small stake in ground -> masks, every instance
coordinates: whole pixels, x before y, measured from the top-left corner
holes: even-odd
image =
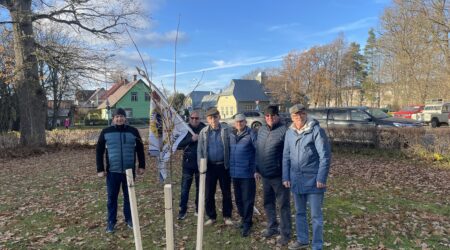
[[[205,197],[205,190],[206,172],[207,166],[205,157],[200,160],[200,170],[199,168],[200,176],[199,190],[198,211],[198,218],[197,233],[196,250],[202,250],[203,235],[204,219]]]
[[[127,179],[129,196],[130,201],[131,213],[132,217],[133,229],[135,244],[136,250],[142,250],[142,245],[140,227],[138,214],[137,205],[137,201],[135,193],[135,189],[133,175],[132,169],[127,169],[126,171],[126,175]]]
[[[173,250],[174,248],[174,242],[173,221],[173,216],[172,195],[172,185],[167,183],[164,187],[165,207],[166,230],[166,249],[169,250]]]

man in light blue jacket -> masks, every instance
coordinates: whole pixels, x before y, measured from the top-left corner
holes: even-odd
[[[323,249],[323,219],[322,210],[324,194],[326,190],[326,183],[330,166],[331,156],[330,144],[324,130],[319,125],[318,121],[308,118],[305,107],[300,104],[296,104],[289,109],[291,116],[293,122],[286,133],[283,154],[283,174],[282,178],[284,186],[291,189],[294,197],[296,212],[296,223],[297,241],[289,246],[289,249],[301,249],[309,247],[308,227],[306,211],[307,211],[306,205],[309,204],[311,215],[313,236],[312,243],[312,249]]]

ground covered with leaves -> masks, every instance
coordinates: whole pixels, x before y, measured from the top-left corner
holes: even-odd
[[[450,249],[450,170],[411,160],[353,154],[352,153],[333,153],[333,161],[325,201],[325,249]],[[97,177],[95,167],[95,150],[91,148],[66,148],[59,150],[42,151],[38,154],[30,154],[25,158],[7,157],[0,160],[0,249],[134,249],[133,232],[124,225],[120,200],[117,230],[114,234],[106,234],[106,189],[105,180]],[[165,233],[163,185],[158,182],[155,168],[151,160],[147,159],[148,164],[146,174],[136,179],[136,188],[142,236],[144,249],[163,249],[165,245]],[[218,223],[204,229],[204,249],[278,249],[275,239],[266,239],[260,236],[265,224],[264,214],[254,216],[255,227],[249,238],[240,237],[238,229],[224,225],[219,211]],[[191,197],[187,218],[183,221],[175,221],[176,249],[195,249],[196,221]],[[174,202],[174,217],[177,213],[180,188],[180,154],[176,154],[173,166]],[[256,207],[263,213],[261,183],[258,183]],[[237,222],[238,216],[234,207],[233,217]]]

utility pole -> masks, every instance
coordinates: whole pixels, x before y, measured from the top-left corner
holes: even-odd
[[[108,89],[107,69],[107,64],[106,66],[107,60],[107,59],[111,58],[115,56],[115,54],[110,54],[104,58],[104,74],[106,99],[107,118],[107,125],[110,126],[111,124],[110,120],[111,116],[111,109],[109,101]]]

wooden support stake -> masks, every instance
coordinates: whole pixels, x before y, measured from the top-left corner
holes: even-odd
[[[137,205],[137,201],[135,193],[134,182],[133,172],[132,169],[127,169],[126,172],[127,181],[128,185],[128,190],[130,202],[131,212],[132,217],[133,229],[135,244],[136,250],[142,250],[142,245],[140,227],[138,214]]]
[[[196,246],[196,250],[202,250],[203,236],[204,221],[205,199],[205,187],[206,177],[207,163],[205,158],[200,159],[200,165],[199,169],[200,175],[199,192],[198,209],[198,216],[197,235]]]
[[[174,248],[174,233],[173,229],[174,227],[173,220],[173,216],[172,195],[172,185],[167,183],[164,187],[165,207],[166,232],[166,249],[169,250],[173,250]]]

